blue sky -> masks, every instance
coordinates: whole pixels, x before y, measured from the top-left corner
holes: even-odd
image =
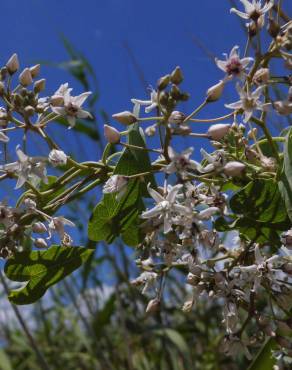
[[[239,17],[229,12],[231,6],[229,0],[206,0],[202,1],[186,0],[180,2],[173,0],[150,0],[146,1],[136,0],[85,0],[81,1],[71,0],[32,0],[18,1],[2,0],[1,5],[1,19],[2,33],[0,61],[3,66],[12,53],[17,52],[23,68],[38,61],[64,62],[69,58],[59,38],[62,33],[80,51],[86,56],[96,71],[100,93],[100,98],[97,104],[97,112],[102,108],[110,115],[117,112],[132,109],[130,98],[146,98],[145,86],[142,82],[124,45],[128,45],[143,75],[146,84],[155,84],[159,77],[172,71],[176,65],[180,65],[186,78],[183,89],[191,93],[191,99],[181,108],[187,113],[191,112],[202,100],[207,89],[223,77],[223,73],[217,68],[214,62],[198,45],[197,39],[212,55],[221,57],[223,52],[229,52],[235,44],[239,45],[243,53],[246,41]],[[47,66],[42,68],[42,77],[47,78],[48,93],[53,93],[60,84],[68,81],[74,88],[76,95],[82,92],[82,88],[66,71]],[[201,117],[212,117],[228,113],[220,101],[211,105],[211,109],[200,114]],[[79,159],[98,159],[95,146],[82,145],[85,150],[79,148]],[[77,146],[76,141],[71,140],[73,133],[62,128],[57,143],[62,146],[63,137],[67,139],[64,149],[68,149],[68,139],[71,146]],[[224,102],[231,102],[235,100],[233,83],[229,85],[224,94]],[[191,144],[195,146],[195,155],[198,159],[201,144],[199,140]],[[292,11],[292,2],[287,0],[283,2],[291,15]],[[205,124],[196,124],[196,131],[201,132],[207,129]],[[98,114],[98,124],[102,127],[103,122]],[[238,7],[242,9],[240,2],[236,0]]]
[[[206,89],[223,75],[194,42],[194,36],[213,53],[218,56],[230,50],[233,45],[238,44],[244,49],[245,39],[236,15],[229,14],[230,4],[228,0],[212,0],[196,1],[190,0],[178,2],[174,0],[145,1],[135,0],[85,0],[81,2],[72,0],[30,0],[13,2],[7,0],[1,2],[1,17],[2,29],[6,30],[7,38],[3,38],[1,44],[1,61],[5,62],[9,55],[16,51],[24,65],[37,60],[45,60],[61,62],[68,58],[60,41],[60,33],[64,34],[76,47],[86,55],[96,70],[101,93],[100,105],[110,113],[131,107],[129,100],[132,96],[143,97],[144,90],[123,43],[128,43],[148,83],[155,84],[158,77],[169,72],[178,64],[182,67],[187,81],[185,85],[192,95],[192,102],[185,107],[191,109],[199,102]],[[48,87],[53,90],[59,83],[69,79],[65,72],[46,67],[42,72],[48,79]]]

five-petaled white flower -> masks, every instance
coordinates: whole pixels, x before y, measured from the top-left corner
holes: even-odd
[[[147,106],[145,108],[145,112],[148,113],[150,112],[158,106],[157,96],[157,92],[152,88],[151,89],[150,96],[150,100],[141,100],[133,98],[131,101],[134,105],[135,104],[143,106]]]
[[[226,77],[225,80],[229,80],[234,77],[238,77],[241,78],[244,76],[244,72],[246,68],[253,60],[253,58],[249,57],[244,58],[240,59],[238,51],[239,46],[235,45],[232,49],[229,55],[225,54],[226,60],[220,60],[216,58],[215,61],[218,67],[226,73]]]
[[[240,0],[243,5],[245,9],[245,12],[242,12],[234,8],[231,8],[229,12],[234,13],[241,17],[241,18],[255,22],[258,26],[262,27],[264,23],[264,14],[270,10],[273,6],[275,1],[271,0],[268,3],[267,1],[263,7],[262,5],[262,1],[260,0],[252,0],[252,2],[247,0]]]
[[[243,122],[246,122],[245,123],[249,121],[253,114],[254,110],[257,110],[266,111],[267,109],[270,105],[270,103],[264,103],[260,100],[261,96],[262,93],[265,88],[265,86],[259,86],[255,91],[251,92],[245,91],[244,88],[237,84],[236,87],[240,97],[240,100],[236,102],[229,104],[225,104],[225,107],[231,109],[237,110],[242,109],[244,112],[244,117]]]
[[[46,170],[46,158],[42,157],[30,157],[24,153],[18,146],[16,149],[16,153],[18,157],[18,161],[0,166],[0,170],[10,173],[14,173],[18,176],[18,180],[15,189],[20,188],[27,180],[31,180],[35,186],[40,179],[47,183]]]
[[[167,195],[163,196],[149,186],[148,187],[148,191],[152,198],[156,201],[157,205],[153,208],[149,210],[142,213],[141,217],[146,219],[153,218],[157,218],[163,222],[163,230],[165,234],[172,230],[173,218],[177,215],[181,215],[185,214],[188,210],[188,208],[176,202],[178,193],[182,187],[180,183],[179,185],[172,186],[168,185],[167,190]]]
[[[56,217],[52,217],[52,218],[48,225],[49,229],[49,235],[48,239],[51,238],[51,234],[53,233],[57,233],[59,236],[61,240],[63,240],[65,236],[66,238],[65,227],[66,225],[70,227],[75,227],[75,224],[71,221],[62,216],[58,216]]]
[[[282,101],[275,101],[273,104],[274,107],[279,114],[283,115],[287,115],[292,114],[292,87],[290,87],[288,93],[287,99]]]
[[[76,122],[76,118],[87,118],[92,117],[90,113],[82,109],[82,105],[91,93],[92,92],[85,92],[77,96],[71,96],[72,89],[68,88],[68,84],[62,84],[52,97],[56,98],[60,97],[63,98],[63,106],[51,106],[52,111],[58,114],[67,118],[70,126],[73,128]]]
[[[271,282],[275,282],[275,278],[274,274],[275,270],[273,267],[273,262],[275,262],[281,258],[277,255],[274,255],[269,258],[266,258],[261,255],[260,250],[258,245],[256,245],[254,250],[255,256],[255,264],[248,266],[240,266],[239,268],[243,273],[247,273],[250,277],[254,283],[253,288],[256,292],[260,285],[262,278],[264,277],[268,278]]]
[[[197,168],[201,165],[195,161],[190,159],[190,157],[193,152],[193,148],[191,147],[185,150],[181,153],[177,153],[172,149],[174,148],[169,147],[168,151],[169,157],[171,161],[164,169],[164,171],[168,174],[176,173],[183,179],[185,179],[188,175],[188,170],[197,170]]]

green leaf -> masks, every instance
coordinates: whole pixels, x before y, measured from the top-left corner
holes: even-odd
[[[290,224],[280,192],[276,183],[272,180],[255,180],[248,184],[234,195],[230,200],[230,207],[234,214],[229,221],[222,217],[218,218],[215,223],[215,228],[219,231],[225,231],[237,229],[242,234],[246,236],[249,240],[253,240],[262,243],[269,242],[275,245],[281,245],[279,236],[281,232],[287,230]]]
[[[136,162],[137,162],[140,173],[147,172],[151,171],[151,164],[148,152],[143,150],[130,148],[130,152],[134,157]],[[129,144],[144,148],[146,148],[146,144],[144,134],[142,128],[138,124],[134,124],[129,132],[129,136],[128,140]],[[148,196],[147,188],[147,184],[150,183],[152,187],[156,188],[156,184],[155,179],[153,174],[145,176],[145,183],[143,191],[143,196]]]
[[[285,204],[286,209],[289,217],[292,222],[292,132],[291,127],[286,135],[285,139],[283,152],[284,156],[284,164],[283,171],[280,178],[279,185],[279,189]]]
[[[274,339],[270,338],[271,339],[267,340],[260,350],[251,364],[248,368],[248,370],[273,370],[273,366],[276,364],[276,360],[272,357],[272,352],[276,347],[276,343]]]
[[[5,352],[4,349],[1,348],[0,351],[0,370],[13,370],[12,365],[9,358]]]
[[[121,236],[124,242],[130,246],[136,246],[142,239],[142,235],[139,226],[140,220],[139,216],[144,209],[144,205],[142,201],[142,197],[146,191],[146,181],[156,181],[150,177],[145,176],[145,183],[141,183],[138,179],[133,179],[129,181],[126,192],[121,199],[117,199],[117,194],[105,194],[100,202],[95,208],[89,221],[88,230],[88,236],[91,241],[99,241],[103,240],[108,243],[112,243],[116,237]],[[125,149],[118,162],[114,170],[114,174],[129,176],[149,171],[147,160],[151,169],[150,158],[143,156],[145,162],[141,163],[142,159],[137,151],[145,153],[141,150],[133,150]],[[141,133],[132,127],[130,136],[135,138],[132,142],[133,145],[142,145],[142,142],[138,141],[138,136],[142,140]]]
[[[108,243],[112,243],[116,237],[125,234],[125,242],[131,246],[137,245],[141,239],[140,232],[137,224],[139,215],[142,210],[141,205],[141,200],[140,187],[137,180],[130,180],[126,194],[119,200],[116,198],[116,194],[106,194],[101,201],[95,208],[89,222],[88,229],[88,236],[90,240],[97,241],[105,240]],[[131,227],[133,234],[130,239],[128,229]],[[133,224],[137,226],[133,229]]]
[[[8,297],[11,302],[17,304],[29,304],[36,301],[43,296],[48,288],[64,278],[82,265],[92,254],[93,250],[80,247],[67,247],[55,245],[44,251],[21,252],[16,254],[5,263],[5,275],[11,280],[19,282],[28,282],[25,286],[18,290],[12,290]]]

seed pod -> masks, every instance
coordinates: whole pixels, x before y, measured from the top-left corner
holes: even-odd
[[[108,142],[114,144],[118,143],[120,142],[120,138],[121,136],[119,131],[113,127],[112,127],[108,125],[104,125],[104,135]]]
[[[134,123],[137,122],[137,119],[135,115],[129,111],[122,111],[124,112],[117,113],[113,115],[112,114],[112,119],[113,118],[120,123],[124,124],[125,125],[129,125]]]
[[[230,124],[215,124],[210,126],[207,132],[208,137],[213,140],[218,141],[222,139],[229,131],[231,126]]]
[[[170,77],[170,81],[174,84],[178,85],[179,84],[183,81],[184,78],[180,67],[178,65],[171,74]]]
[[[231,161],[226,164],[223,169],[224,173],[228,176],[234,177],[241,176],[245,170],[246,167],[245,164],[237,161]]]
[[[7,69],[10,75],[14,74],[19,68],[19,62],[18,57],[16,53],[14,53],[10,58],[6,64]]]
[[[40,71],[40,64],[36,64],[38,65],[35,65],[29,68],[32,78],[34,78],[38,76]]]
[[[21,73],[19,76],[19,81],[21,85],[26,87],[27,86],[31,84],[33,82],[30,70],[28,69],[30,68],[25,68]]]

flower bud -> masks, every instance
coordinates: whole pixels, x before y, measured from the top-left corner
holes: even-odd
[[[157,89],[160,90],[160,91],[165,89],[168,85],[170,81],[170,75],[166,75],[162,77],[158,80],[157,85]]]
[[[153,298],[155,299],[150,300],[146,308],[146,313],[153,313],[159,311],[160,305],[160,300],[157,298]]]
[[[34,107],[33,107],[29,105],[25,107],[24,109],[25,115],[28,117],[32,117],[30,116],[34,115],[35,111]]]
[[[270,73],[268,68],[260,68],[255,74],[253,78],[253,82],[257,85],[267,84],[270,77]]]
[[[230,124],[215,124],[210,126],[207,132],[208,137],[213,140],[218,141],[219,141],[227,134],[230,129]]]
[[[156,124],[149,126],[145,129],[145,134],[148,136],[154,136],[156,132]]]
[[[47,248],[48,246],[46,241],[44,241],[46,240],[42,238],[38,238],[34,240],[34,245],[38,248]]]
[[[6,64],[7,69],[10,75],[14,74],[19,68],[19,62],[18,57],[16,53],[14,53],[10,58]]]
[[[246,167],[244,163],[239,162],[235,161],[231,161],[226,164],[223,169],[224,173],[228,176],[234,177],[242,175]]]
[[[0,71],[0,77],[1,81],[4,81],[6,79],[8,72],[8,70],[6,66],[5,66],[1,68]]]
[[[28,69],[30,68],[25,68],[21,73],[19,76],[19,81],[22,86],[27,86],[31,84],[33,82],[30,70]]]
[[[40,71],[40,64],[36,64],[38,65],[35,65],[29,68],[32,78],[34,78],[38,76]]]
[[[125,125],[130,125],[138,121],[135,115],[129,111],[122,111],[124,112],[117,113],[113,115],[112,114],[112,118],[121,123]]]
[[[281,29],[280,25],[276,22],[275,21],[275,20],[271,18],[270,17],[269,22],[267,29],[271,37],[276,38],[278,35]]]
[[[178,100],[180,99],[181,93],[181,92],[178,86],[174,84],[173,84],[170,91],[170,95],[173,99]]]
[[[220,80],[217,84],[213,86],[208,89],[206,95],[207,93],[207,101],[210,102],[214,102],[218,100],[221,96],[223,92],[224,86],[224,81],[222,80]]]
[[[32,231],[35,233],[42,233],[47,232],[47,229],[44,223],[40,222],[36,222],[32,227]]]
[[[181,124],[184,120],[186,118],[185,114],[179,111],[173,111],[170,116],[168,122],[171,124]]]
[[[34,92],[37,93],[38,93],[44,90],[45,89],[46,81],[45,79],[41,79],[37,81],[34,84]]]
[[[64,100],[63,96],[59,95],[55,95],[51,96],[50,100],[50,104],[55,107],[56,106],[58,107],[63,105],[64,104]]]
[[[173,84],[177,85],[181,83],[182,82],[184,78],[180,67],[178,65],[173,72],[172,72],[170,76],[170,80]]]
[[[121,136],[119,131],[113,127],[112,127],[108,125],[104,125],[104,135],[108,142],[114,144],[119,143],[120,139]]]
[[[67,161],[67,155],[61,150],[59,150],[53,149],[49,154],[48,158],[50,163],[55,167],[61,165],[66,165]]]

